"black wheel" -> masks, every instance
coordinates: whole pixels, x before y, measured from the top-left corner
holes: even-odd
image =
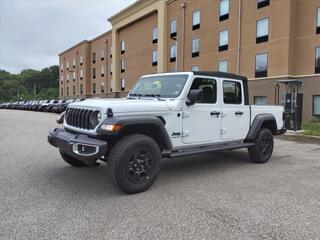
[[[60,152],[60,154],[64,161],[70,165],[76,167],[87,167],[88,165],[81,161],[77,159],[72,157],[64,152],[65,151],[59,150]]]
[[[273,152],[274,142],[272,132],[268,129],[263,129],[265,128],[261,129],[255,142],[255,146],[248,149],[251,160],[256,163],[266,163],[271,157]]]
[[[157,143],[151,138],[144,135],[135,134],[124,137],[112,148],[109,158],[108,156],[108,170],[114,184],[119,190],[130,194],[142,192],[148,189],[154,182],[160,170],[161,164],[161,153]]]

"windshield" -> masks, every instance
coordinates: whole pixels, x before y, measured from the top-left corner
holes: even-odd
[[[152,97],[173,98],[178,97],[181,93],[188,78],[188,75],[169,75],[165,76],[153,76],[141,78],[130,93],[129,96],[138,97]]]

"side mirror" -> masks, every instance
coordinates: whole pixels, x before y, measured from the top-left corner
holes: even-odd
[[[203,90],[201,89],[202,90],[196,89],[191,89],[189,93],[187,99],[188,97],[188,101],[186,103],[187,106],[190,106],[196,103],[197,102],[202,102],[203,100]]]

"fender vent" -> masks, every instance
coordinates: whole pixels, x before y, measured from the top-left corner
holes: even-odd
[[[93,130],[99,124],[98,117],[99,111],[95,110],[91,110],[78,108],[67,108],[65,115],[65,118],[67,125],[77,128],[89,130]]]

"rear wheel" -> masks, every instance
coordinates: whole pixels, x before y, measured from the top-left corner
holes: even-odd
[[[130,194],[142,192],[148,189],[154,182],[160,170],[161,164],[161,153],[157,143],[151,138],[147,136],[138,134],[130,135],[123,138],[112,148],[110,155],[108,159],[109,164],[108,169],[114,185],[120,190]]]
[[[87,167],[89,166],[85,163],[77,159],[72,157],[64,152],[65,151],[59,150],[60,152],[60,154],[64,161],[70,165],[76,167]]]
[[[273,136],[271,131],[268,129],[262,128],[264,129],[261,129],[255,142],[255,146],[248,149],[251,160],[256,163],[266,163],[271,157],[273,152],[274,142]]]

